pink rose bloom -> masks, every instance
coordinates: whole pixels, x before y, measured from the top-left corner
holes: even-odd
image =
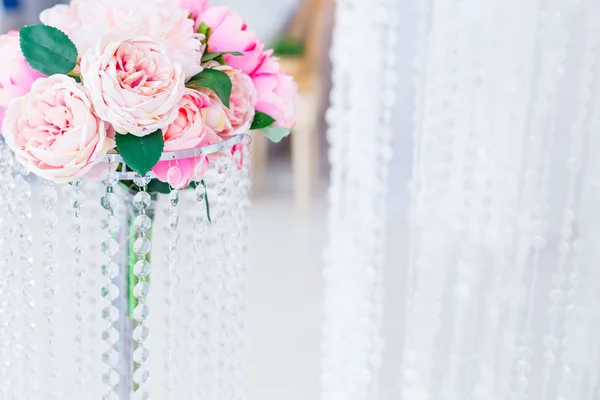
[[[80,5],[81,2],[77,0],[73,0],[69,5],[63,4],[59,4],[44,10],[40,13],[39,18],[42,23],[46,25],[55,27],[65,33],[71,39],[78,49],[80,53],[85,51],[92,46],[88,46],[81,36],[75,33],[80,32],[82,26],[82,22],[79,15]]]
[[[27,93],[30,89],[34,81],[43,76],[42,74],[34,70],[29,66],[21,52],[19,42],[19,32],[14,30],[7,34],[0,36],[0,57],[2,60],[2,67],[0,70],[0,108],[6,108],[13,99]],[[1,124],[4,112],[0,112],[0,122]]]
[[[202,71],[200,61],[203,48],[200,41],[195,33],[193,20],[189,19],[188,11],[174,4],[169,0],[130,0],[126,1],[118,0],[76,0],[68,6],[60,5],[42,12],[40,18],[43,23],[54,26],[64,31],[74,41],[81,55],[95,47],[99,37],[109,33],[125,37],[147,36],[167,48],[172,60],[180,64],[188,78]]]
[[[292,76],[284,72],[279,72],[275,74],[263,74],[254,76],[253,81],[258,94],[258,100],[256,104],[256,110],[263,112],[275,119],[274,125],[279,127],[290,128],[296,124],[296,113],[299,101],[299,97],[298,88]]]
[[[2,126],[6,142],[15,153],[19,160],[38,176],[62,183],[68,182],[82,176],[100,162],[108,151],[114,147],[114,133],[110,127],[92,112],[92,105],[86,89],[71,78],[64,75],[54,75],[47,78],[41,78],[34,83],[30,92],[12,102],[6,111],[6,115]]]
[[[213,52],[226,51],[230,52],[235,51],[244,53],[243,56],[224,55],[224,58],[228,65],[245,73],[251,76],[253,72],[263,59],[263,45],[258,39],[255,33],[249,29],[240,15],[233,13],[227,6],[214,6],[207,9],[197,18],[211,28],[211,33],[208,42],[208,51]]]
[[[123,134],[129,133],[138,136],[144,136],[169,125],[178,117],[178,103],[184,92],[184,73],[178,63],[173,63],[164,47],[147,37],[137,37],[125,40],[106,38],[100,41],[95,50],[83,56],[81,64],[81,72],[84,84],[91,94],[95,111],[100,118],[112,124],[117,132]]]
[[[186,88],[183,97],[178,103],[179,109],[177,118],[164,132],[165,146],[163,151],[172,151],[192,149],[208,144],[218,142],[219,138],[205,123],[202,118],[201,110],[209,107],[211,101],[208,95],[191,89]],[[159,180],[170,183],[175,188],[185,188],[193,178],[196,165],[200,160],[199,156],[171,161],[160,161],[152,170]]]
[[[230,100],[229,108],[224,107],[224,111],[226,116],[230,122],[233,130],[232,134],[239,133],[244,133],[248,131],[254,118],[255,111],[255,107],[257,100],[257,92],[251,78],[247,75],[227,65],[222,66],[215,62],[210,62],[205,66],[225,72],[230,77],[232,84],[232,90]]]
[[[202,117],[208,127],[221,138],[226,138],[232,135],[234,131],[232,124],[228,117],[228,113],[226,112],[226,108],[215,93],[208,89],[203,89],[203,93],[207,94],[210,98],[210,102],[209,106],[201,110]]]

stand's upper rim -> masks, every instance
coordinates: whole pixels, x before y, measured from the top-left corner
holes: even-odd
[[[181,159],[196,157],[202,155],[210,155],[231,148],[236,144],[242,141],[246,137],[250,136],[247,134],[238,134],[218,143],[202,146],[197,148],[167,152],[163,152],[159,160],[160,161],[171,161]],[[125,163],[120,154],[107,154],[102,161],[104,163]]]

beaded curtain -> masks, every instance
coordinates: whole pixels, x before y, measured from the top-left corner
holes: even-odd
[[[323,400],[527,399],[594,400],[600,398],[600,288],[600,249],[596,242],[600,228],[600,27],[600,3],[593,0],[435,0],[403,1],[400,9],[389,1],[338,0],[332,58],[334,87],[328,114],[331,169],[329,239],[326,257],[321,387]],[[413,86],[412,119],[412,174],[409,185],[410,206],[404,235],[389,234],[402,229],[402,219],[390,218],[400,202],[392,197],[387,210],[381,197],[404,183],[389,162],[390,139],[410,134],[390,123],[389,114],[394,107],[395,84],[410,79]],[[415,25],[416,39],[411,76],[399,74],[402,53],[394,50],[401,31],[397,13],[409,4],[414,17],[403,22]],[[352,50],[369,45],[369,59],[352,57]],[[369,35],[351,28],[359,22]],[[406,242],[406,251],[394,251]]]

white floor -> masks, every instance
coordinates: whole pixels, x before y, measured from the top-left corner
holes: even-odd
[[[249,287],[249,352],[247,378],[249,400],[305,400],[318,398],[321,289],[322,248],[326,238],[325,221],[325,201],[317,199],[314,203],[314,211],[310,217],[304,220],[295,215],[290,195],[279,195],[259,198],[254,201],[251,223],[251,266]]]

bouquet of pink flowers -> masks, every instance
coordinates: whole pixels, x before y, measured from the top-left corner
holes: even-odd
[[[74,0],[68,5],[58,5],[42,12],[39,18],[43,24],[23,27],[0,37],[0,58],[4,61],[0,71],[0,117],[5,141],[19,160],[38,176],[58,182],[69,182],[83,177],[100,178],[106,175],[109,167],[103,161],[108,153],[118,153],[130,169],[143,176],[152,171],[155,177],[166,183],[169,169],[176,163],[179,170],[177,181],[168,183],[182,189],[198,179],[207,158],[199,156],[159,162],[162,153],[191,149],[221,142],[237,135],[258,130],[275,142],[288,135],[294,123],[298,96],[296,84],[290,75],[280,70],[278,61],[247,26],[242,17],[223,6],[208,7],[207,0]]]

